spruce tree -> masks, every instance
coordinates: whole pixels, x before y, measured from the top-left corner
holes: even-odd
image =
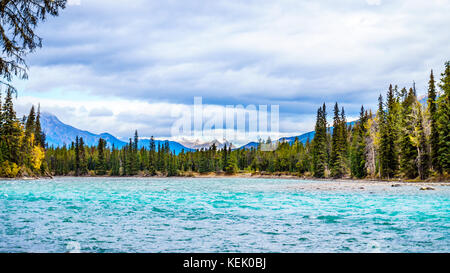
[[[381,178],[390,178],[394,176],[394,171],[390,165],[390,156],[389,149],[390,151],[389,137],[386,118],[386,114],[384,108],[382,94],[379,97],[378,109],[377,114],[379,131],[380,141],[379,140],[378,155],[379,153],[378,159],[379,173]]]
[[[21,165],[22,158],[20,147],[21,147],[22,133],[22,128],[19,121],[16,116],[16,113],[13,106],[12,96],[13,90],[12,88],[8,88],[4,104],[3,105],[1,114],[3,119],[3,123],[1,129],[0,136],[2,144],[2,152],[4,160],[6,160],[10,163]]]
[[[327,132],[326,111],[325,104],[318,109],[315,130],[315,135],[312,142],[313,148],[313,168],[314,176],[320,178],[325,177],[325,172],[327,160]]]
[[[336,101],[334,109],[333,130],[332,138],[331,157],[331,175],[336,178],[339,178],[343,176],[345,171],[343,155],[344,149],[343,144],[343,126],[339,109],[337,102]]]
[[[26,120],[25,130],[26,134],[31,135],[33,132],[34,134],[35,122],[35,118],[36,118],[34,106],[32,105],[30,112]]]
[[[227,145],[225,142],[224,147],[222,150],[222,169],[224,172],[227,166],[228,156],[228,154]]]
[[[237,164],[236,154],[235,153],[231,153],[231,146],[230,148],[229,155],[227,158],[226,166],[225,171],[228,174],[234,174],[236,173],[238,169]]]
[[[150,140],[149,147],[149,164],[148,162],[149,167],[149,171],[150,175],[155,175],[156,173],[156,147],[155,143],[154,138],[152,135]]]
[[[385,128],[387,135],[386,135],[389,148],[387,152],[387,156],[389,161],[389,166],[392,172],[392,177],[398,169],[398,156],[397,147],[396,143],[398,138],[397,123],[399,113],[397,113],[397,108],[396,106],[397,102],[392,85],[392,83],[389,87],[387,94],[386,109],[386,119]]]
[[[101,175],[105,175],[106,173],[107,168],[105,151],[106,149],[106,140],[105,140],[102,138],[100,138],[98,142],[97,148],[98,150],[98,161],[96,165],[96,174]]]
[[[352,176],[359,178],[363,178],[367,175],[366,162],[366,137],[367,133],[366,129],[367,119],[367,114],[362,105],[359,119],[358,121],[353,129],[352,134],[351,162],[351,168]]]
[[[46,137],[45,134],[42,129],[40,121],[40,115],[41,117],[40,110],[40,106],[39,104],[36,118],[34,131],[35,139],[35,145],[38,145],[42,147],[43,148],[45,148]]]
[[[33,147],[34,142],[33,137],[35,137],[34,135],[35,121],[35,113],[34,106],[32,106],[30,110],[29,114],[26,119],[25,126],[25,132],[21,147],[21,151],[23,156],[23,163],[28,167],[32,166],[31,165],[31,154]]]
[[[428,91],[427,107],[430,123],[430,135],[429,139],[430,147],[430,153],[431,165],[434,170],[440,170],[439,165],[438,153],[439,145],[439,135],[437,125],[438,127],[437,120],[437,109],[435,81],[434,79],[433,70],[431,70]]]
[[[119,152],[115,147],[114,142],[112,145],[112,151],[110,159],[111,163],[111,175],[114,176],[119,176],[120,174],[120,161]]]
[[[416,100],[416,125],[414,134],[413,139],[417,148],[417,152],[418,156],[416,162],[417,160],[417,167],[419,176],[422,180],[427,178],[429,174],[429,157],[427,145],[427,141],[423,124],[423,117],[420,103]]]
[[[418,174],[415,162],[418,155],[417,149],[412,141],[411,137],[414,132],[414,124],[413,107],[416,99],[413,88],[410,88],[407,96],[402,104],[402,117],[401,122],[402,126],[402,130],[400,133],[400,169],[404,176],[408,178],[415,178]]]
[[[26,55],[42,45],[42,40],[35,32],[38,23],[45,20],[49,15],[53,16],[57,16],[60,10],[65,8],[67,0],[42,0],[38,1],[20,0],[12,1],[1,1],[0,8],[0,18],[1,22],[0,27],[0,43],[2,50],[2,55],[0,58],[0,84],[6,84],[13,92],[17,91],[7,82],[11,82],[13,76],[18,76],[22,79],[28,78],[27,71],[27,66],[25,60]]]
[[[79,176],[80,174],[80,151],[79,138],[80,137],[76,136],[75,145],[75,176]]]
[[[349,133],[349,128],[347,124],[346,116],[345,114],[344,107],[342,107],[341,112],[341,127],[342,135],[341,139],[342,143],[342,151],[344,163],[344,167],[349,165],[347,160],[348,160],[349,152],[349,145],[348,141]]]
[[[439,135],[438,155],[437,155],[439,164],[438,171],[441,173],[450,173],[450,107],[450,61],[445,63],[445,67],[444,72],[440,75],[442,76],[439,85],[442,91],[438,100],[437,119],[437,128]]]

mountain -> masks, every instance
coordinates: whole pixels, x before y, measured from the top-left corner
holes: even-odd
[[[186,147],[193,149],[206,149],[210,148],[214,143],[217,148],[217,149],[221,149],[225,147],[225,145],[228,147],[234,147],[234,145],[226,140],[220,141],[216,139],[210,141],[192,140],[191,140],[183,138],[179,140],[176,141]]]
[[[288,142],[292,144],[295,140],[298,137],[298,141],[304,144],[306,143],[309,138],[311,142],[315,135],[315,131],[311,131],[297,136],[279,138],[277,141],[280,142]],[[242,146],[238,149],[246,149],[257,148],[258,146],[258,142],[250,142],[245,145]],[[353,126],[355,125],[357,121],[346,122],[348,126]],[[329,127],[331,134],[333,131],[333,127]]]
[[[102,138],[106,140],[109,147],[113,145],[118,148],[124,147],[127,143],[119,139],[108,133],[96,134],[87,131],[81,130],[69,125],[65,124],[59,120],[56,116],[49,113],[43,112],[41,115],[41,125],[43,130],[46,135],[46,139],[48,146],[60,147],[64,145],[71,145],[71,143],[75,141],[76,136],[82,137],[86,145],[91,146],[97,145],[100,138]],[[172,141],[168,141],[170,149],[177,154],[182,150],[187,151],[193,150],[182,145],[182,144]],[[149,139],[140,139],[138,143],[139,148],[144,147],[149,147],[150,141]],[[158,148],[158,145],[163,145],[167,140],[155,140],[156,147]]]
[[[194,151],[195,149],[190,148],[183,145],[175,141],[161,140],[154,140],[156,146],[156,150],[158,150],[158,145],[164,145],[165,141],[169,143],[170,150],[175,152],[175,154],[177,154],[181,152],[183,149],[185,152],[190,151]],[[144,147],[149,148],[150,144],[150,139],[139,139],[138,146],[140,148]]]

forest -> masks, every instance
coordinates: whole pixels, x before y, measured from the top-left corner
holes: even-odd
[[[45,135],[42,131],[40,123],[40,110],[38,107],[37,115],[32,105],[29,115],[19,120],[16,115],[13,105],[13,96],[14,90],[11,88],[7,88],[5,101],[3,103],[0,96],[0,177],[7,177],[12,178],[20,176],[36,176],[49,175],[48,168],[45,159]]]
[[[326,104],[318,107],[314,138],[303,144],[296,139],[293,143],[285,142],[278,143],[272,152],[261,149],[262,144],[271,144],[272,140],[260,141],[257,148],[244,149],[218,148],[214,145],[207,149],[176,153],[169,149],[168,144],[156,146],[152,136],[149,147],[138,149],[139,136],[137,130],[126,146],[119,148],[110,145],[103,139],[99,139],[97,146],[88,147],[79,136],[69,146],[55,147],[46,147],[45,140],[39,121],[40,113],[32,107],[28,116],[19,120],[14,111],[12,101],[12,90],[8,89],[5,101],[1,106],[0,131],[0,176],[5,177],[53,175],[62,176],[68,175],[83,176],[189,176],[195,173],[202,174],[214,173],[231,175],[242,172],[264,174],[285,174],[321,178],[341,178],[412,179],[425,180],[429,178],[448,179],[450,171],[450,136],[449,132],[450,98],[450,62],[446,62],[441,78],[436,82],[431,70],[428,86],[427,102],[422,104],[418,101],[415,87],[408,88],[390,85],[385,96],[379,95],[378,108],[375,113],[361,107],[359,119],[353,123],[347,122],[344,108],[340,108],[337,102],[334,106],[332,123],[328,124]]]

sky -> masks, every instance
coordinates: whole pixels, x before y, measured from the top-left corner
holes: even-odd
[[[124,139],[131,137],[136,129],[142,137],[154,136],[160,139],[178,139],[181,135],[173,135],[173,124],[183,116],[183,111],[192,111],[195,97],[202,97],[205,110],[204,119],[212,118],[228,105],[256,105],[279,105],[279,135],[292,136],[313,130],[317,108],[325,102],[328,108],[328,118],[332,117],[332,108],[335,102],[344,107],[349,120],[356,119],[361,105],[375,110],[379,94],[385,94],[390,83],[410,87],[414,80],[419,95],[426,93],[430,69],[438,76],[450,55],[450,0],[349,0],[343,1],[321,0],[282,0],[278,1],[254,0],[241,1],[227,0],[204,1],[102,0],[71,0],[58,17],[50,18],[35,30],[43,40],[43,47],[28,55],[29,79],[13,81],[19,91],[16,104],[17,112],[22,115],[29,111],[31,105],[40,103],[42,111],[53,113],[64,122],[78,128],[96,133],[108,132]],[[235,139],[240,144],[259,138],[257,132],[250,132]]]

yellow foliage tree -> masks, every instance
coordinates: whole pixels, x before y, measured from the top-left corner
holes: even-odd
[[[33,146],[33,148],[31,154],[31,165],[34,171],[35,170],[40,170],[41,165],[45,157],[45,152],[43,148],[39,146]]]
[[[11,163],[8,161],[3,161],[0,165],[0,176],[3,177],[13,178],[17,176],[20,170],[20,167],[15,163]]]

